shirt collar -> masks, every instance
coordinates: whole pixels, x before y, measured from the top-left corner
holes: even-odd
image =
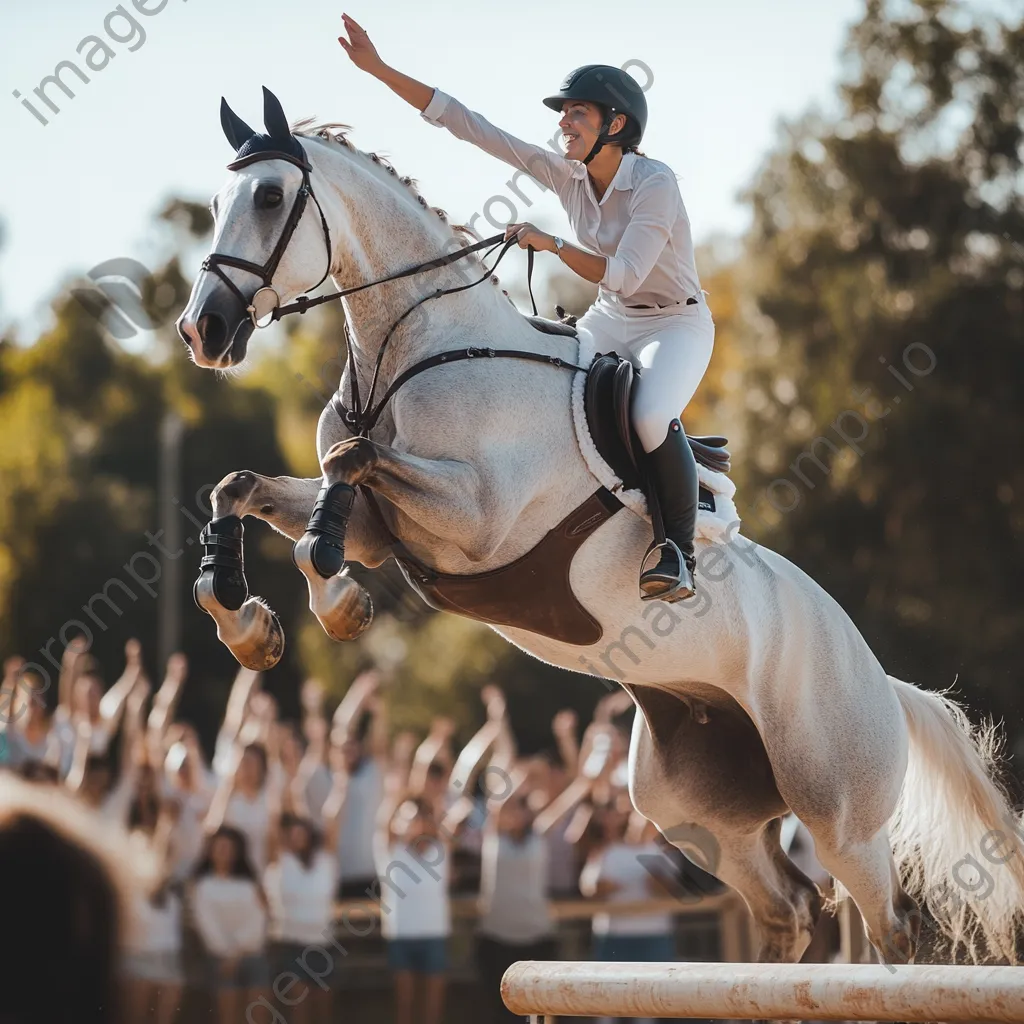
[[[603,203],[609,193],[616,189],[623,190],[632,190],[632,173],[637,154],[630,152],[624,152],[618,168],[601,201]]]
[[[614,189],[631,190],[632,186],[632,169],[638,155],[632,152],[624,152],[620,164],[605,194]],[[572,176],[578,179],[585,179],[588,174],[587,166],[581,161],[573,161]]]

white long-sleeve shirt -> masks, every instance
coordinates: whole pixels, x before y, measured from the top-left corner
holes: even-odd
[[[675,306],[700,293],[700,284],[696,269],[691,228],[674,173],[665,163],[631,153],[624,153],[618,169],[600,201],[594,194],[586,165],[545,148],[529,144],[501,130],[437,88],[421,117],[534,177],[543,187],[555,190],[581,245],[607,258],[606,272],[600,282],[599,299],[630,316],[629,305]]]
[[[255,882],[242,878],[224,878],[207,874],[197,882],[193,890],[192,911],[196,928],[208,951],[215,956],[229,957],[258,952],[263,948],[266,926],[266,913]]]

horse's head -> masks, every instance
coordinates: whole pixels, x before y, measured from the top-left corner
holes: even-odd
[[[264,117],[266,134],[256,133],[221,100],[221,121],[226,137],[237,153],[228,167],[232,175],[211,202],[215,223],[213,247],[194,283],[189,301],[176,325],[198,366],[223,369],[239,363],[245,358],[247,342],[257,322],[267,322],[275,309],[319,285],[330,270],[331,246],[326,220],[309,184],[310,162],[302,143],[291,132],[279,100],[264,87]]]

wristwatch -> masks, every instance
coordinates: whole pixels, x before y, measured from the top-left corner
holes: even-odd
[[[556,253],[561,259],[562,250],[564,245],[564,241],[561,237],[557,236],[553,236],[553,241],[555,245],[556,249]]]

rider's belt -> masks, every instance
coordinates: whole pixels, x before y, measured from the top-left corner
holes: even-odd
[[[670,304],[665,306],[657,305],[647,305],[643,304],[635,305],[626,305],[626,308],[635,309],[651,309],[655,308],[660,309],[667,309],[672,308],[672,306],[684,304],[689,305],[697,304],[698,300],[696,297],[689,297],[684,303],[680,302]]]

